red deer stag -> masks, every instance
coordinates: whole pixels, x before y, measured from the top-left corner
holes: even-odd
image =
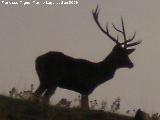
[[[40,84],[38,88],[34,93],[34,98],[38,100],[42,95],[42,101],[46,103],[48,103],[50,98],[58,86],[59,87],[66,89],[75,91],[81,94],[81,107],[85,108],[89,108],[88,101],[88,95],[90,95],[95,88],[101,84],[109,80],[114,77],[115,71],[119,68],[132,68],[133,64],[129,58],[128,55],[132,53],[135,49],[131,48],[130,49],[128,48],[137,45],[141,43],[140,41],[132,42],[135,37],[135,32],[132,38],[127,39],[126,33],[123,20],[121,17],[122,27],[122,29],[118,29],[114,24],[113,27],[114,29],[123,36],[124,42],[119,42],[119,37],[114,37],[110,34],[108,29],[108,25],[106,26],[106,30],[102,28],[98,20],[99,10],[98,5],[96,9],[92,11],[92,13],[94,20],[102,32],[108,36],[112,41],[116,43],[116,44],[111,52],[105,59],[101,61],[96,63],[83,59],[72,58],[72,57],[65,55],[64,54],[60,52],[56,52],[52,51],[40,56],[36,59],[35,64],[36,69],[40,82]]]

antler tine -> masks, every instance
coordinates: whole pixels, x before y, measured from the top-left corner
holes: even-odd
[[[113,40],[116,44],[120,44],[118,41],[118,36],[117,39],[110,35],[108,27],[108,23],[107,22],[106,28],[106,32],[107,36]]]
[[[95,16],[97,19],[100,11],[98,5],[97,6],[95,11]],[[92,11],[93,12],[94,14],[94,11]]]
[[[124,24],[123,17],[121,17],[122,28],[122,32],[124,39],[124,46],[128,45],[127,44],[127,41],[125,29]]]
[[[136,33],[135,31],[133,37],[127,40],[127,43],[132,41],[132,39],[133,41],[136,35]]]
[[[113,23],[112,25],[116,31],[119,31],[117,32],[124,33],[122,31],[117,28],[116,27]]]
[[[106,28],[106,32],[109,33],[108,25],[109,23],[107,21]]]
[[[143,41],[139,41],[135,42],[132,43],[128,44],[127,44],[126,48],[129,47],[136,46],[134,45],[138,45]]]
[[[126,44],[132,41],[132,39],[133,41],[136,35],[136,32],[135,32],[132,38],[131,38],[126,41]],[[121,43],[122,45],[125,44],[125,43]]]
[[[119,35],[117,35],[117,41],[119,41]]]
[[[117,44],[120,44],[117,39],[113,37],[113,36],[109,34],[108,23],[106,26],[106,31],[103,29],[98,20],[98,16],[100,11],[98,5],[97,6],[95,10],[92,10],[92,14],[95,21],[98,26],[103,33],[105,34],[113,41]]]

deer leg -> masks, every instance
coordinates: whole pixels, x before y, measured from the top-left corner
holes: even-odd
[[[88,95],[81,95],[81,107],[85,109],[89,109],[88,100]]]
[[[47,88],[43,85],[41,83],[37,89],[30,98],[30,100],[37,102],[41,101],[40,100],[41,95],[43,94],[46,89]]]
[[[56,89],[56,87],[52,88],[48,88],[44,94],[42,98],[42,102],[45,104],[49,104],[49,101],[51,97],[54,93]]]

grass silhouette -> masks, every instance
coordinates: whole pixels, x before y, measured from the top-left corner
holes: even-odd
[[[122,115],[114,113],[109,112],[105,112],[101,110],[87,110],[79,108],[64,108],[56,106],[46,105],[38,103],[31,102],[27,100],[18,99],[10,97],[8,97],[0,95],[0,120],[134,120],[134,118],[132,117]]]

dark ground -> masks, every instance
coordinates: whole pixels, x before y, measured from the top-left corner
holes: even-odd
[[[30,102],[25,100],[15,99],[14,99],[10,97],[2,96],[0,94],[0,120],[135,120],[133,119],[135,118],[126,116],[108,112],[106,112],[98,110],[86,110],[78,108],[62,108],[54,106],[50,106],[44,105],[37,103]]]

